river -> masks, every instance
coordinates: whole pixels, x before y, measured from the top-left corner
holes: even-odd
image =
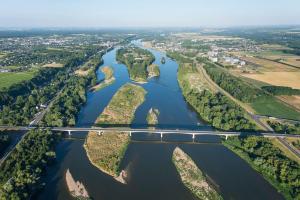
[[[160,142],[160,137],[156,135],[145,134],[132,136],[132,140],[121,164],[122,168],[127,169],[129,176],[129,182],[126,186],[119,183],[90,164],[83,147],[85,134],[78,133],[74,135],[83,138],[82,140],[63,140],[57,147],[57,163],[49,169],[45,179],[46,187],[37,198],[49,200],[58,199],[65,200],[72,199],[68,192],[64,179],[66,170],[69,168],[75,180],[82,182],[86,187],[89,193],[94,199],[123,200],[143,200],[195,199],[191,193],[185,188],[171,160],[173,151],[176,146],[180,146],[185,152],[189,154],[198,166],[212,181],[224,199],[284,199],[279,193],[244,161],[219,143],[219,138],[202,136],[195,139],[196,143],[191,143],[191,137],[178,135],[166,137]],[[132,124],[133,127],[144,127],[146,123],[146,117],[148,110],[152,107],[159,109],[160,113],[158,127],[173,127],[182,128],[213,129],[203,122],[184,100],[177,82],[177,75],[178,63],[166,57],[166,64],[159,63],[164,54],[155,50],[150,50],[156,57],[155,63],[160,66],[161,75],[157,78],[151,78],[148,83],[140,85],[147,91],[146,100],[136,111],[136,117]],[[116,49],[109,52],[103,56],[104,62],[103,66],[112,66],[116,79],[115,83],[99,91],[88,93],[86,105],[82,108],[78,118],[77,126],[92,126],[98,116],[108,104],[111,98],[121,86],[130,81],[126,66],[116,63]],[[97,73],[100,81],[104,76],[100,70]],[[140,45],[139,41],[134,44]],[[149,140],[159,140],[154,142]]]

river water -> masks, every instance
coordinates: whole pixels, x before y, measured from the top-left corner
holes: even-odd
[[[83,147],[84,142],[84,134],[78,133],[74,135],[82,138],[82,140],[63,140],[57,147],[57,163],[49,169],[46,178],[46,187],[37,198],[51,200],[56,199],[67,200],[72,198],[69,194],[64,178],[66,170],[69,169],[75,179],[83,183],[93,199],[118,200],[151,200],[155,199],[160,200],[182,200],[195,199],[191,193],[185,188],[171,160],[173,150],[177,145],[189,154],[198,166],[208,177],[225,199],[283,199],[281,195],[244,161],[219,143],[219,138],[202,136],[195,139],[196,143],[192,143],[192,137],[177,135],[165,137],[162,142],[159,135],[147,134],[134,135],[121,164],[122,168],[127,170],[129,175],[129,182],[126,186],[119,183],[90,164]],[[154,50],[150,50],[156,57],[155,64],[159,64],[161,73],[160,77],[150,79],[148,83],[141,85],[147,92],[146,100],[135,112],[136,117],[131,126],[136,127],[144,127],[146,123],[146,117],[148,110],[152,107],[159,109],[160,113],[158,126],[163,128],[168,127],[199,129],[211,130],[212,128],[203,122],[184,100],[177,82],[177,72],[178,66],[176,62],[166,57],[166,64],[159,63],[164,54]],[[78,118],[77,126],[92,126],[95,120],[108,104],[111,98],[121,86],[130,81],[126,66],[116,63],[116,50],[112,50],[103,56],[104,62],[103,66],[112,66],[116,79],[115,83],[99,91],[88,94],[87,103],[82,109]],[[98,75],[100,81],[104,76],[99,69]],[[139,41],[134,44],[140,45]]]

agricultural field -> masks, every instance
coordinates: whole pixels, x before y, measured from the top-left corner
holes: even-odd
[[[275,97],[263,97],[265,98],[260,98],[256,99],[253,103],[251,103],[252,108],[255,109],[256,113],[260,115],[270,116],[280,118],[291,119],[296,120],[300,120],[300,113],[278,101]]]
[[[271,85],[280,86],[285,86],[290,87],[296,89],[300,89],[300,71],[294,72],[290,72],[283,71],[279,72],[265,72],[258,74],[242,74],[242,76],[256,80],[267,83]]]
[[[48,68],[46,67],[51,68],[61,68],[65,66],[61,63],[57,63],[53,62],[55,63],[46,64],[41,67],[45,67]]]
[[[294,107],[295,108],[300,111],[300,96],[292,95],[294,96],[288,96],[282,95],[284,96],[278,96],[279,99]]]
[[[20,72],[16,73],[10,72],[4,73],[0,73],[0,90],[4,89],[5,88],[9,88],[11,85],[19,83],[23,81],[29,80],[34,77],[35,71],[30,71],[26,72]]]

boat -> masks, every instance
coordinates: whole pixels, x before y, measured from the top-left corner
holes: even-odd
[[[166,60],[165,61],[165,57],[162,57],[161,59],[161,63],[164,64],[165,64]]]

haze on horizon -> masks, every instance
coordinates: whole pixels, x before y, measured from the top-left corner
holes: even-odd
[[[197,27],[201,26],[214,27],[239,26],[268,25],[298,25],[300,16],[300,0],[294,0],[276,1],[272,0],[254,0],[250,1],[240,0],[184,0],[154,0],[150,1],[140,0],[111,0],[107,1],[91,0],[10,0],[1,3],[0,12],[0,27]]]

